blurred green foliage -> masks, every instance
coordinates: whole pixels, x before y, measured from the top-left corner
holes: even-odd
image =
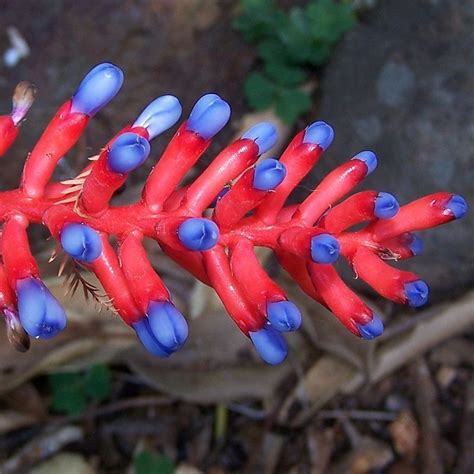
[[[241,14],[233,21],[233,26],[242,33],[246,40],[256,44],[258,55],[262,62],[262,70],[249,74],[244,85],[245,94],[249,104],[253,109],[260,110],[275,104],[277,115],[287,123],[291,123],[310,109],[311,102],[310,94],[301,88],[307,77],[307,67],[323,65],[329,58],[333,47],[340,39],[355,23],[355,15],[350,2],[333,0],[312,0],[304,7],[293,7],[288,12],[275,6],[273,0],[240,0]]]
[[[49,382],[52,393],[52,407],[55,412],[62,413],[72,416],[82,415],[91,401],[101,402],[110,397],[111,389],[111,374],[109,368],[104,365],[98,364],[91,367],[87,371],[79,373],[60,372],[49,374]]]
[[[158,455],[154,453],[147,451],[143,451],[135,456],[134,461],[134,466],[135,474],[173,474],[175,471],[175,467],[173,461],[169,457]]]

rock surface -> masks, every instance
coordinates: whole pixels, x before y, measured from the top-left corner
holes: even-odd
[[[369,149],[375,150],[379,158],[378,170],[364,183],[364,187],[391,192],[404,204],[423,195],[443,190],[463,195],[472,206],[474,191],[474,2],[467,0],[385,0],[353,31],[347,35],[327,69],[322,86],[322,101],[318,116],[332,124],[336,131],[336,140],[318,166],[310,186],[326,172],[360,150]],[[424,256],[402,265],[417,272],[430,284],[432,300],[449,297],[471,286],[474,281],[474,267],[472,235],[473,210],[463,220],[424,233],[425,249]]]

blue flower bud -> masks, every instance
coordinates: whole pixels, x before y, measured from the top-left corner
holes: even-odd
[[[150,144],[146,139],[137,134],[130,132],[120,135],[113,143],[109,151],[107,161],[108,168],[113,172],[123,174],[128,173],[142,165],[149,155],[150,151]]]
[[[75,259],[80,261],[89,263],[94,261],[101,255],[102,249],[102,244],[99,236],[97,232],[85,224],[71,223],[64,226],[61,231],[60,238],[61,244],[66,253]]]
[[[358,324],[358,328],[360,333],[360,336],[365,339],[371,339],[375,338],[379,336],[383,333],[384,329],[384,325],[382,321],[378,315],[374,314],[373,313],[373,317],[371,321],[365,324]]]
[[[370,174],[376,169],[378,161],[376,155],[371,151],[362,151],[353,157],[352,160],[356,160],[362,161],[366,164],[367,170],[366,176]]]
[[[230,191],[231,187],[229,186],[225,186],[219,193],[209,206],[209,208],[215,208],[215,207],[221,198],[223,197]]]
[[[333,141],[334,137],[334,131],[330,125],[323,121],[318,121],[313,123],[307,127],[304,134],[303,143],[309,143],[316,144],[324,150],[325,150],[330,146]]]
[[[216,94],[206,94],[197,101],[192,110],[187,122],[187,128],[190,130],[195,132],[205,139],[209,139],[216,135],[227,123],[230,117],[231,111],[229,104],[223,100]]]
[[[409,247],[414,256],[418,256],[422,254],[423,252],[423,241],[420,237],[416,235],[412,235],[412,240],[410,244],[409,243]]]
[[[280,301],[278,302],[272,302],[267,304],[267,317],[273,327],[279,331],[285,332],[297,330],[301,324],[301,314],[297,306],[293,303],[289,301]]]
[[[265,159],[256,164],[254,174],[253,187],[258,190],[265,191],[272,190],[279,186],[286,176],[287,172],[286,168],[284,164],[275,159]]]
[[[71,112],[76,112],[85,114],[91,116],[95,114],[108,103],[109,103],[118,92],[122,86],[124,77],[121,69],[114,65],[109,63],[103,63],[96,66],[85,76],[76,92],[72,98]]]
[[[259,150],[259,155],[261,155],[269,150],[276,144],[278,136],[277,131],[275,127],[272,123],[268,122],[262,122],[255,125],[245,132],[242,136],[243,139],[250,139],[255,141],[258,146]]]
[[[336,238],[329,234],[320,234],[315,236],[311,240],[311,246],[310,250],[312,259],[315,263],[326,264],[334,263],[339,258],[340,248],[340,244]]]
[[[398,212],[400,207],[398,202],[394,196],[388,193],[383,192],[379,192],[375,200],[374,211],[374,215],[379,218],[383,219],[387,219],[395,216]]]
[[[287,355],[288,351],[287,343],[281,333],[268,324],[263,328],[254,332],[249,332],[250,338],[254,345],[257,352],[262,359],[269,364],[276,365],[284,361]]]
[[[213,221],[203,218],[189,218],[180,225],[178,229],[178,237],[181,242],[187,249],[197,251],[204,251],[213,248],[217,243],[220,236],[218,227]]]
[[[143,319],[139,321],[132,324],[133,329],[136,331],[137,336],[142,344],[150,353],[158,357],[165,358],[169,357],[171,353],[166,350],[156,339],[150,327],[148,318],[144,317]]]
[[[446,205],[446,209],[447,209],[453,214],[456,219],[462,218],[466,214],[468,210],[468,206],[466,200],[462,196],[458,195],[453,195],[450,199]]]
[[[144,128],[147,130],[151,140],[173,126],[178,120],[182,112],[182,108],[178,99],[171,95],[166,95],[157,98],[144,109],[133,124],[134,127],[139,126]]]
[[[16,288],[18,303],[18,308],[20,320],[23,327],[28,334],[33,337],[47,339],[52,337],[65,328],[66,324],[66,315],[61,305],[46,287],[42,281],[33,277],[29,277],[18,281]]]
[[[408,305],[412,307],[419,307],[424,305],[428,301],[429,291],[428,285],[422,280],[418,280],[411,282],[404,284],[404,290]]]
[[[155,339],[165,352],[171,353],[177,351],[185,343],[188,336],[188,326],[185,318],[176,308],[173,304],[167,301],[151,301],[147,310],[149,327]]]

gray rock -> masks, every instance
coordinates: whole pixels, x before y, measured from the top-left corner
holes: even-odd
[[[329,65],[322,86],[322,101],[318,116],[332,124],[336,131],[336,140],[316,169],[309,186],[331,169],[362,149],[373,149],[379,157],[378,170],[365,182],[363,187],[393,192],[403,204],[424,195],[439,191],[448,191],[463,195],[472,206],[474,185],[474,8],[472,0],[385,0],[354,30],[346,36]],[[450,297],[472,286],[474,279],[474,266],[472,236],[473,210],[464,219],[422,234],[425,241],[425,252],[423,256],[400,265],[417,273],[430,284],[432,300]]]

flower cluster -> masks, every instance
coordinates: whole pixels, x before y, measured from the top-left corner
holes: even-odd
[[[230,106],[216,94],[207,94],[197,101],[188,118],[180,126],[146,180],[140,201],[127,206],[111,206],[110,200],[132,171],[144,163],[150,153],[150,141],[177,123],[182,111],[178,98],[170,95],[159,97],[146,107],[134,122],[120,130],[78,176],[64,183],[51,180],[56,165],[76,143],[92,117],[118,93],[124,79],[121,69],[105,62],[90,70],[73,96],[60,107],[25,162],[20,188],[0,192],[0,306],[11,334],[18,344],[28,335],[37,338],[50,338],[66,327],[65,311],[43,283],[28,243],[27,229],[30,223],[42,223],[68,255],[96,274],[117,313],[132,328],[148,351],[165,358],[180,348],[188,337],[188,323],[172,302],[168,291],[148,259],[142,244],[143,237],[153,238],[168,256],[201,281],[214,288],[234,322],[252,342],[260,356],[271,365],[282,362],[288,351],[283,333],[299,329],[302,314],[263,269],[253,249],[257,246],[269,247],[286,270],[306,293],[331,310],[345,327],[360,338],[371,339],[383,333],[382,320],[341,280],[333,264],[343,255],[359,277],[387,299],[417,307],[427,303],[428,286],[414,274],[396,269],[386,263],[387,258],[406,259],[420,254],[423,242],[411,232],[426,229],[462,217],[468,208],[462,197],[444,192],[432,194],[400,207],[396,199],[386,192],[363,191],[342,199],[378,166],[374,152],[362,151],[327,175],[301,204],[285,206],[285,200],[331,144],[335,133],[325,121],[314,122],[295,136],[279,159],[259,159],[277,143],[276,127],[267,122],[255,125],[222,151],[192,184],[184,186],[182,180],[230,118]],[[12,114],[0,117],[0,157],[10,147],[33,100],[34,87],[22,82],[15,91]]]

